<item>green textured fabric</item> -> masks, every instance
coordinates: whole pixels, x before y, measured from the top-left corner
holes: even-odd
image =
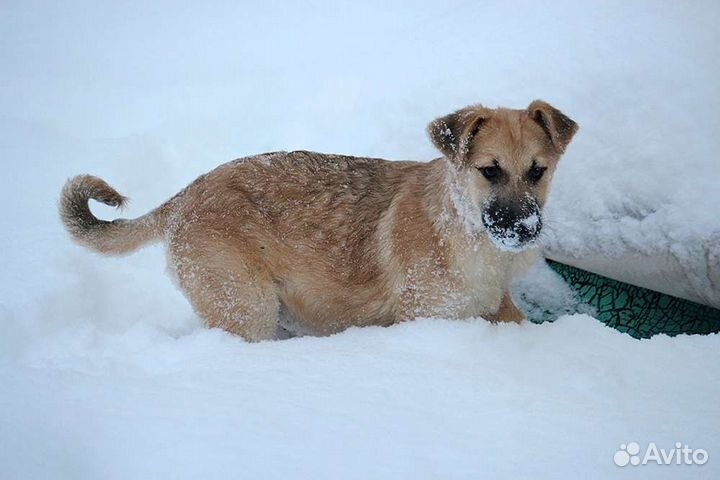
[[[550,260],[546,260],[550,267],[562,276],[565,281],[576,290],[581,299],[596,310],[596,317],[605,324],[636,338],[647,338],[660,333],[672,336],[680,334],[706,334],[720,332],[720,310],[640,287],[628,284]]]

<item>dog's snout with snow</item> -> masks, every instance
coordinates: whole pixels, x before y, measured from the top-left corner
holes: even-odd
[[[487,202],[483,210],[482,220],[490,238],[497,248],[507,250],[521,250],[533,245],[539,235],[542,228],[542,217],[540,208],[537,201],[527,194],[520,199],[501,199],[495,198]]]

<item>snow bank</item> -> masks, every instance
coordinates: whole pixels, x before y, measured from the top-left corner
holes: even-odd
[[[110,334],[87,324],[68,326],[51,333],[37,332],[21,352],[3,357],[0,367],[3,388],[0,443],[0,465],[15,478],[476,478],[480,476],[508,478],[575,478],[580,470],[585,478],[609,478],[622,471],[611,461],[620,444],[634,441],[672,448],[677,440],[708,451],[711,461],[703,466],[637,467],[633,474],[643,478],[676,478],[691,467],[708,479],[719,473],[713,457],[720,449],[716,428],[720,419],[714,400],[720,392],[718,337],[658,337],[640,342],[601,325],[587,316],[564,316],[554,324],[493,326],[482,320],[463,322],[421,320],[389,328],[355,329],[330,338],[309,338],[249,345],[222,331],[199,329],[173,336],[154,324],[140,324]]]
[[[620,471],[611,460],[620,443],[653,441],[666,449],[678,441],[709,450],[710,462],[702,467],[635,467],[632,475],[673,478],[687,474],[717,478],[718,433],[718,336],[662,338],[639,342],[605,328],[586,316],[561,317],[555,324],[493,327],[481,322],[420,321],[387,329],[354,330],[331,338],[247,345],[221,332],[202,330],[187,303],[166,278],[162,250],[153,247],[126,258],[103,259],[71,245],[58,222],[55,204],[65,178],[85,171],[102,177],[134,200],[124,215],[138,216],[163,201],[198,175],[229,159],[264,151],[302,149],[401,159],[430,159],[437,155],[423,132],[427,121],[470,103],[523,107],[538,96],[561,108],[582,126],[558,171],[544,223],[546,247],[555,255],[575,259],[613,258],[627,265],[635,259],[674,258],[665,285],[681,286],[689,297],[716,302],[720,190],[716,174],[719,134],[720,8],[716,2],[601,2],[511,2],[344,2],[277,5],[265,2],[192,4],[6,3],[0,6],[0,232],[0,403],[0,470],[12,478],[107,478],[220,476],[321,478],[476,477],[486,475],[514,478],[552,472],[558,477],[608,477]],[[540,265],[516,286],[516,297],[533,318],[554,318],[582,307],[558,277]],[[111,219],[117,213],[97,207],[97,214]]]

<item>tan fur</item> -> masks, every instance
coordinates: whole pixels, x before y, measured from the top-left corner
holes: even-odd
[[[532,194],[541,205],[545,200],[553,170],[577,126],[553,107],[537,100],[526,110],[490,109],[472,106],[437,120],[428,126],[431,138],[445,156],[427,163],[389,161],[305,152],[279,152],[238,159],[203,175],[162,206],[139,219],[105,222],[94,217],[87,206],[89,198],[119,207],[125,199],[103,181],[91,176],[74,177],[65,185],[60,202],[61,219],[77,242],[106,254],[124,254],[156,239],[166,242],[169,268],[196,311],[210,326],[223,328],[251,341],[278,338],[287,330],[294,334],[329,335],[352,326],[387,325],[417,317],[466,318],[480,316],[501,321],[519,321],[522,317],[508,294],[511,280],[533,261],[535,251],[510,252],[496,248],[480,222],[481,206],[489,196],[513,199]],[[505,185],[492,187],[476,168],[498,162],[509,177]],[[533,159],[549,170],[537,186],[522,180]]]
[[[494,322],[502,321],[519,323],[524,320],[524,316],[520,310],[515,305],[509,292],[506,292],[503,296],[498,311],[487,316],[487,319]]]

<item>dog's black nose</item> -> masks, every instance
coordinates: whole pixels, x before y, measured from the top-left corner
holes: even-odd
[[[537,238],[542,227],[542,221],[539,206],[534,199],[529,197],[516,201],[509,201],[493,200],[486,205],[483,216],[483,222],[489,234],[496,239],[501,240],[503,244],[512,244],[518,246],[529,242]]]
[[[517,212],[513,211],[510,205],[498,202],[491,202],[485,209],[484,221],[487,228],[495,230],[512,230],[517,218]]]
[[[538,214],[534,214],[523,219],[519,220],[514,230],[518,234],[520,242],[524,243],[535,239],[538,235],[542,227],[542,219]]]

